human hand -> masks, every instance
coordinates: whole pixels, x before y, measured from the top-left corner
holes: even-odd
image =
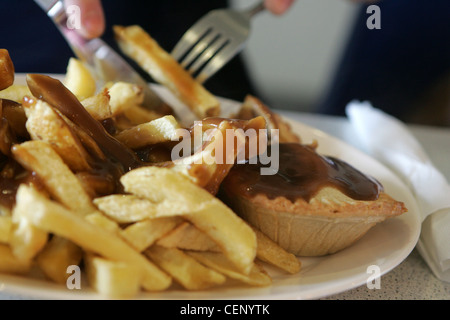
[[[264,3],[266,8],[272,13],[276,15],[281,15],[285,13],[291,7],[295,0],[265,0]]]
[[[100,0],[64,0],[64,4],[66,9],[70,6],[74,5],[80,7],[81,19],[81,29],[76,30],[84,37],[90,39],[101,36],[105,29],[105,19],[102,5]]]

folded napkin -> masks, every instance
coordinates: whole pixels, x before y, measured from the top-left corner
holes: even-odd
[[[443,281],[450,282],[450,186],[445,177],[435,167],[419,143],[409,131],[404,123],[380,110],[375,108],[369,102],[361,102],[353,101],[347,105],[346,112],[349,119],[367,152],[393,170],[409,187],[416,199],[421,213],[422,225],[421,234],[417,245],[417,249],[436,276]]]

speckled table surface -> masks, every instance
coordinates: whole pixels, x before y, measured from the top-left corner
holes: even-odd
[[[450,283],[444,282],[436,278],[415,248],[404,261],[380,278],[379,289],[370,289],[365,285],[344,292],[321,298],[325,300],[450,300]],[[416,126],[411,126],[411,131],[422,144],[434,163],[450,181],[450,147],[449,143],[450,129],[444,129]],[[284,113],[290,118],[322,130],[358,147],[355,143],[348,121],[344,118],[319,116],[310,114],[292,113]],[[12,294],[0,287],[0,300],[21,299],[29,299],[30,297]]]
[[[325,300],[450,300],[450,283],[444,282],[436,278],[432,273],[419,253],[414,249],[409,256],[404,261],[391,271],[380,278],[380,289],[369,289],[366,285],[338,294],[322,298]]]
[[[365,285],[361,286],[357,288],[324,298],[322,299],[361,300],[381,300],[450,300],[450,283],[444,282],[436,278],[424,260],[415,248],[406,259],[391,271],[380,278],[380,289],[370,289]],[[450,156],[450,129],[446,129],[422,126],[410,125],[410,129],[413,134],[422,145],[429,156],[437,168],[450,180],[450,164],[448,160]],[[359,147],[347,119],[339,117],[321,116],[309,114],[301,114],[288,112],[289,118],[299,121],[335,136],[357,147]]]

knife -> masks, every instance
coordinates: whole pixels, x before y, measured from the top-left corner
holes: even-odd
[[[169,112],[170,107],[150,88],[148,83],[114,50],[100,38],[86,39],[78,33],[75,29],[68,26],[68,17],[62,0],[34,0],[46,13],[53,21],[68,43],[77,58],[83,62],[92,72],[97,81],[104,84],[108,82],[116,82],[120,81],[134,83],[142,87],[144,94],[144,101],[143,105],[148,109],[165,114]]]

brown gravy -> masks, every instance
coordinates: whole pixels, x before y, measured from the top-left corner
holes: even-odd
[[[81,104],[75,96],[58,80],[45,75],[35,74],[29,74],[27,77],[27,83],[30,90],[34,96],[45,101],[57,109],[69,119],[87,132],[98,144],[103,151],[111,156],[123,166],[124,171],[128,171],[141,165],[141,163],[133,151],[121,143],[107,132],[101,123],[95,120]]]
[[[232,188],[234,193],[252,196],[259,194],[264,194],[270,199],[282,196],[293,202],[300,198],[309,201],[322,188],[328,186],[336,188],[349,197],[356,200],[364,200],[368,201],[377,199],[382,188],[381,184],[372,178],[362,173],[347,163],[336,158],[319,155],[313,147],[295,143],[280,143],[279,148],[279,171],[273,175],[260,175],[260,169],[263,165],[259,164],[238,164],[233,167],[224,182],[226,188]]]

